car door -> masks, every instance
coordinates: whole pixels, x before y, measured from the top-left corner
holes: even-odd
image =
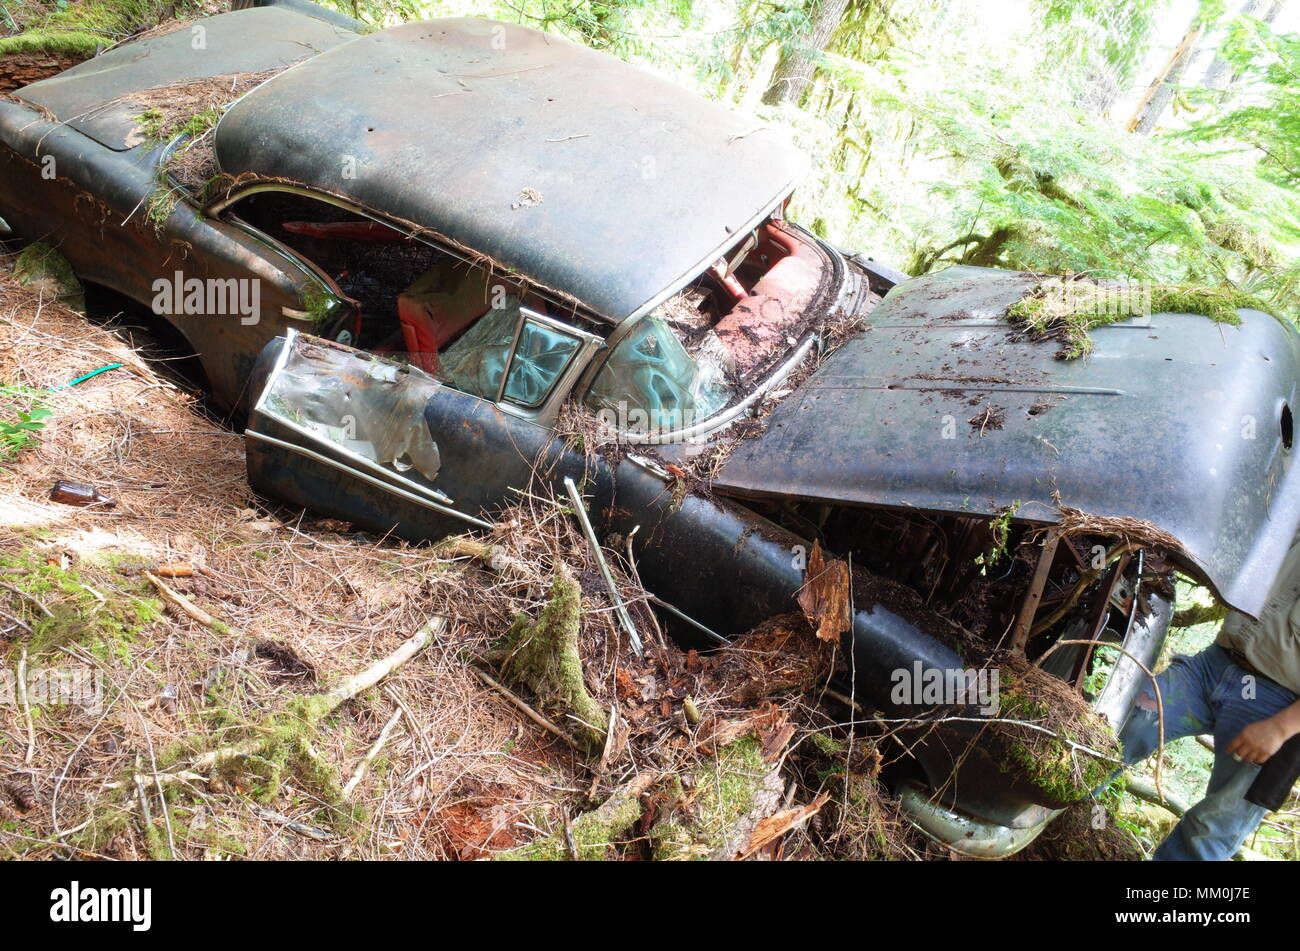
[[[409,362],[292,331],[266,347],[253,378],[257,395],[246,432],[250,481],[263,494],[366,528],[415,540],[435,539],[468,529],[490,527],[491,513],[514,498],[513,490],[526,488],[534,468],[555,443],[550,423],[583,369],[604,343],[602,338],[532,310],[511,299],[490,310],[441,353],[436,377]]]

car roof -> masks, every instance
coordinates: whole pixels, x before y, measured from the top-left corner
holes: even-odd
[[[238,11],[197,20],[166,33],[124,44],[45,80],[28,85],[16,93],[18,98],[48,110],[59,120],[110,149],[123,152],[140,143],[139,115],[144,107],[131,97],[142,92],[180,83],[240,73],[254,73],[284,67],[355,38],[356,34],[342,27],[285,8],[269,7]]]
[[[802,156],[778,131],[725,109],[641,69],[555,36],[510,24],[474,18],[450,18],[393,27],[346,43],[278,75],[234,104],[216,129],[217,158],[223,172],[294,182],[405,221],[584,306],[597,315],[616,321],[644,312],[697,275],[787,197],[803,165]]]

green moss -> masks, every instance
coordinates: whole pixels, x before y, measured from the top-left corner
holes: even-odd
[[[340,300],[321,285],[311,282],[305,287],[302,296],[306,318],[313,326],[320,327],[327,323],[335,314],[340,304]]]
[[[254,798],[262,802],[271,802],[281,794],[285,780],[291,778],[297,786],[310,793],[328,811],[324,820],[338,832],[346,832],[360,827],[364,819],[364,810],[345,801],[338,771],[313,749],[312,742],[322,721],[338,706],[328,695],[295,696],[282,711],[269,714],[259,723],[246,730],[246,744],[231,740],[227,729],[212,731],[223,737],[223,743],[246,751],[219,757],[213,772],[230,782],[254,780],[251,791]]]
[[[594,810],[579,817],[568,828],[567,834],[563,831],[496,856],[496,860],[513,861],[562,861],[574,859],[589,861],[607,859],[620,839],[624,838],[643,814],[637,795],[620,790]]]
[[[1088,798],[1113,772],[1115,764],[1070,746],[1076,743],[1118,760],[1121,747],[1112,728],[1100,717],[1090,710],[1084,710],[1074,717],[1054,716],[1044,700],[1033,695],[1011,670],[1004,668],[1000,671],[999,718],[1019,720],[1037,724],[1054,731],[1055,735],[1028,730],[1016,736],[1003,736],[1003,744],[1008,759],[1003,769],[1019,773],[1057,802],[1072,803]]]
[[[733,742],[713,755],[703,758],[692,774],[685,801],[663,815],[650,832],[656,860],[684,860],[707,859],[726,845],[726,838],[755,806],[756,798],[771,770],[761,756],[761,745],[756,737],[750,736]]]
[[[100,47],[107,44],[104,37],[94,33],[79,31],[65,31],[36,29],[14,36],[0,38],[0,57],[15,54],[47,54],[82,59],[94,56]]]
[[[547,605],[535,623],[520,614],[508,635],[508,654],[502,673],[509,681],[525,683],[537,697],[539,706],[565,724],[575,726],[575,735],[592,753],[603,749],[608,723],[606,712],[587,690],[578,645],[581,608],[581,592],[576,582],[562,573],[557,573],[550,589]]]
[[[128,656],[146,628],[162,617],[162,602],[147,596],[149,590],[138,577],[123,574],[113,569],[86,564],[67,569],[49,563],[38,552],[29,551],[0,557],[0,568],[7,582],[30,597],[8,599],[9,609],[31,628],[31,636],[14,640],[8,651],[25,647],[33,657],[45,654],[64,644],[78,642],[102,659]],[[34,602],[39,602],[49,613],[41,610]]]
[[[213,106],[203,111],[189,116],[174,116],[170,118],[158,107],[151,107],[133,117],[137,123],[147,145],[153,147],[168,143],[179,137],[197,138],[214,128],[224,113],[220,106]]]
[[[26,24],[29,28],[17,35],[0,39],[0,56],[16,53],[48,53],[84,58],[94,56],[101,47],[110,47],[144,28],[160,23],[170,8],[178,18],[200,10],[199,4],[185,0],[79,0],[52,11],[35,22]]]
[[[1094,328],[1153,313],[1196,313],[1219,323],[1240,324],[1239,309],[1267,310],[1258,298],[1229,288],[1180,285],[1107,285],[1068,277],[1063,280],[1052,280],[1039,285],[1034,291],[1008,308],[1006,317],[1034,338],[1054,337],[1064,343],[1061,358],[1072,359],[1087,355],[1092,349],[1090,331]]]
[[[14,261],[13,274],[20,283],[26,286],[42,285],[49,288],[50,292],[75,310],[84,311],[84,290],[71,265],[52,244],[44,242],[38,242],[25,247]]]

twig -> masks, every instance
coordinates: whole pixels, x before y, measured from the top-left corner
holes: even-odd
[[[489,687],[499,693],[539,726],[563,740],[574,749],[580,749],[578,743],[564,731],[531,707],[510,690],[477,667],[469,668]]]
[[[441,616],[434,616],[396,650],[364,671],[346,679],[321,696],[332,702],[323,715],[333,712],[340,705],[372,687],[427,646],[435,636],[442,633],[448,624],[448,618]]]
[[[638,524],[631,530],[626,539],[627,558],[630,575],[634,583],[647,595],[651,594],[646,589],[640,578],[639,571],[636,564],[633,551],[633,539],[642,527]],[[653,611],[648,611],[660,647],[666,648],[666,642],[664,633]]]
[[[629,637],[635,653],[640,656],[645,653],[640,637],[623,600],[618,590],[588,516],[585,504],[572,478],[566,476],[564,482],[566,489],[575,508],[579,522],[613,602],[619,619]]]
[[[447,617],[435,616],[392,653],[362,672],[346,679],[332,689],[309,698],[309,705],[314,711],[316,720],[323,719],[344,703],[375,685],[429,644],[435,635],[444,630],[448,622]],[[240,745],[211,750],[194,759],[190,766],[191,771],[204,774],[225,763],[254,755],[262,748],[262,740],[253,740]]]
[[[292,819],[277,812],[263,808],[259,807],[253,809],[254,816],[264,821],[280,823],[285,828],[299,835],[318,841],[327,842],[336,840],[338,836],[320,828]]]
[[[48,618],[53,618],[52,612],[39,600],[33,595],[3,581],[0,581],[0,587],[10,591],[33,604]]]
[[[17,666],[17,695],[25,718],[28,742],[24,758],[24,765],[30,765],[33,759],[35,742],[34,722],[26,688],[27,676],[27,650],[23,649]]]
[[[350,798],[358,785],[364,777],[369,766],[379,753],[388,740],[392,731],[403,715],[400,706],[385,725],[376,741],[369,750],[356,769],[353,775],[343,789],[343,798]]]
[[[141,574],[157,588],[166,601],[197,622],[221,634],[230,635],[239,633],[224,622],[218,620],[186,597],[175,591],[148,570],[142,570]]]

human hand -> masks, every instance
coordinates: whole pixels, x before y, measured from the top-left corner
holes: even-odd
[[[1246,726],[1226,748],[1226,752],[1248,762],[1263,763],[1275,753],[1293,734],[1286,719],[1276,715]]]

